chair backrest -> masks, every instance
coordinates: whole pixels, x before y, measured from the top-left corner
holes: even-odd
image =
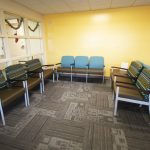
[[[61,67],[66,68],[70,68],[73,63],[74,65],[74,57],[72,56],[62,56],[61,61]]]
[[[136,82],[136,86],[140,89],[147,91],[150,91],[150,69],[144,68],[140,74]],[[145,100],[149,100],[149,95],[144,93],[145,92],[141,92],[142,95],[144,96]]]
[[[5,68],[7,79],[9,80],[21,78],[26,78],[26,71],[23,64],[14,64],[16,65],[7,66],[9,67]]]
[[[89,64],[89,68],[99,69],[103,69],[104,67],[104,57],[100,56],[91,56],[90,59]]]
[[[42,66],[40,60],[38,59],[34,59],[27,61],[26,64],[27,67],[29,72],[32,71],[34,71],[40,69],[42,70]]]
[[[139,61],[132,61],[129,67],[128,71],[128,75],[132,78],[137,78],[141,72],[143,68],[143,64]]]
[[[2,71],[0,69],[0,89],[5,88],[7,86],[7,82]]]
[[[89,61],[87,56],[76,56],[75,59],[75,68],[88,68]]]

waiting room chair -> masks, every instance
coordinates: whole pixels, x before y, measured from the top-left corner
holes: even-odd
[[[95,77],[99,76],[97,77],[101,76],[102,78],[103,83],[104,81],[104,66],[105,68],[104,61],[104,57],[100,56],[91,56],[89,62],[88,77],[93,76],[97,76]]]
[[[18,72],[16,72],[12,70],[14,72],[13,74],[17,73],[16,74],[15,76],[11,76],[13,75],[8,71],[9,69],[10,68],[5,69],[11,74],[8,74],[14,79],[10,81],[11,80],[6,80],[6,79],[2,71],[0,71],[0,111],[2,120],[2,124],[4,125],[6,124],[5,121],[4,115],[3,108],[8,105],[8,104],[12,102],[23,95],[24,95],[25,101],[25,105],[27,108],[29,100],[29,99],[26,89],[26,78],[19,79],[17,78],[20,78],[20,75],[23,76],[25,75],[25,73],[23,69],[21,70],[20,68]],[[22,82],[22,85],[18,84],[19,83],[17,82]],[[18,83],[14,85],[14,82],[16,83]]]
[[[121,101],[143,105],[144,105],[148,106],[149,112],[150,115],[150,69],[144,68],[138,77],[134,85],[134,82],[131,86],[131,84],[120,83],[116,82],[114,84],[114,95],[113,99],[115,99],[114,115],[116,116],[118,107],[118,102]]]
[[[76,75],[85,76],[86,77],[86,81],[87,83],[88,74],[89,60],[87,56],[76,56],[75,59],[75,64],[73,68],[72,69],[72,73]]]
[[[113,82],[118,82],[123,83],[132,84],[132,82],[136,82],[137,79],[143,68],[143,64],[141,62],[137,61],[132,61],[129,67],[129,69],[118,68],[114,67],[110,68],[112,69],[111,74],[111,78],[110,76],[111,80],[111,84],[113,85]],[[127,71],[122,71],[125,70]]]
[[[62,56],[61,61],[60,63],[55,64],[57,67],[56,71],[57,77],[57,82],[59,78],[59,75],[63,74],[68,75],[70,75],[71,82],[72,80],[72,69],[74,66],[74,57],[72,56]]]

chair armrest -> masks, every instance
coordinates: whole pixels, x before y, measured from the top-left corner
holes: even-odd
[[[55,64],[49,64],[45,65],[42,65],[42,69],[45,70],[51,68],[53,71],[55,68]]]
[[[24,63],[28,61],[17,61],[20,62],[24,62]]]
[[[62,63],[57,63],[54,65],[60,65]]]
[[[117,74],[113,74],[113,76],[126,78],[131,78],[129,76]]]
[[[119,67],[111,66],[112,69],[118,69],[127,70],[129,69]]]
[[[11,81],[15,81],[20,82],[28,80],[26,79],[28,78],[24,79],[13,79],[7,80],[10,82]]]
[[[39,70],[29,71],[27,72],[28,74],[33,73],[35,74],[43,72],[43,69]]]
[[[42,67],[47,67],[56,66],[53,64],[49,64],[45,65],[42,65]]]
[[[72,64],[69,65],[72,66],[76,64],[74,63]]]

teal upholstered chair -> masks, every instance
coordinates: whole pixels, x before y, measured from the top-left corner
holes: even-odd
[[[104,57],[100,56],[91,56],[90,59],[89,64],[89,68],[92,69],[92,68],[97,69],[104,69],[105,65],[104,64]]]
[[[64,68],[69,68],[74,65],[74,57],[72,56],[62,56],[61,61],[61,67]]]
[[[73,69],[72,67],[72,73],[77,76],[85,76],[86,77],[86,81],[87,83],[88,70],[89,60],[87,56],[76,56],[75,59],[75,64]]]
[[[74,57],[72,56],[62,56],[61,61],[61,63],[57,63],[56,65],[57,65],[56,75],[57,73],[57,81],[59,77],[59,75],[66,75],[66,74],[70,75],[71,79],[72,82],[72,67],[74,67]],[[58,66],[59,65],[61,66]]]
[[[102,76],[103,81],[104,83],[104,66],[105,68],[104,61],[104,57],[100,56],[91,56],[89,61],[89,65],[88,76]]]
[[[75,68],[88,68],[89,61],[87,56],[76,56],[75,59]]]

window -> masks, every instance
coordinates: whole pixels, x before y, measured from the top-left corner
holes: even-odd
[[[1,69],[4,68],[9,65],[18,63],[19,60],[29,60],[33,58],[39,58],[41,61],[43,57],[44,56],[43,49],[43,42],[42,35],[41,24],[39,21],[31,20],[27,18],[24,18],[21,16],[9,13],[10,12],[1,11],[0,16],[0,63]]]
[[[24,25],[23,18],[19,16],[14,16],[16,15],[6,13],[5,16],[5,22],[8,36],[24,36]]]
[[[41,40],[39,39],[30,39],[30,43],[31,53],[33,55],[39,53],[43,52],[42,51],[42,49]]]
[[[26,48],[25,39],[17,39],[17,43],[16,41],[16,38],[10,38],[9,41],[10,57],[27,56],[25,55],[27,55],[26,50]]]

